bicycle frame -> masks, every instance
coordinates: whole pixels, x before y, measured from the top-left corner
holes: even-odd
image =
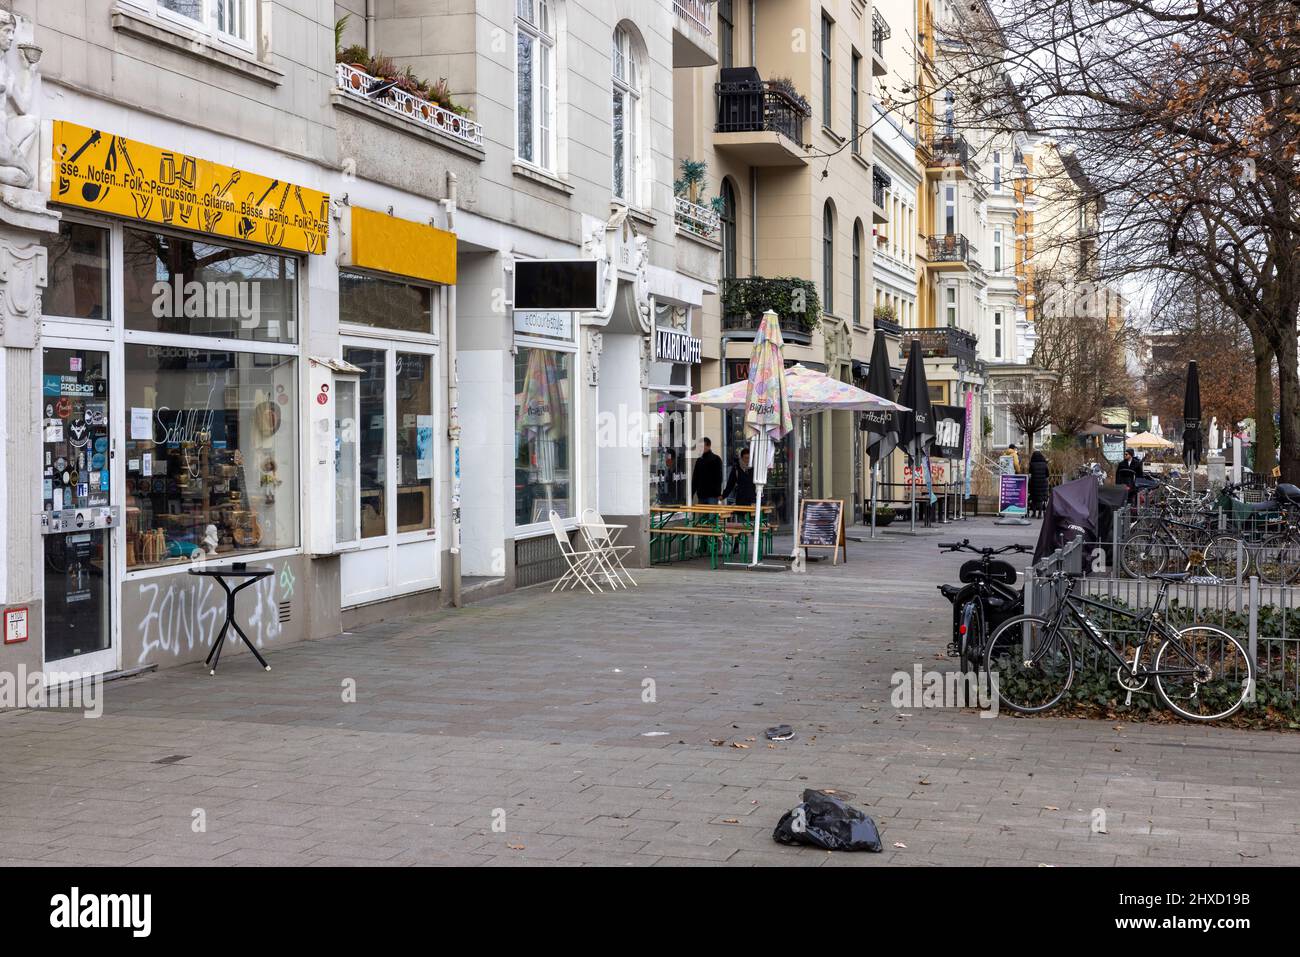
[[[1160,676],[1196,675],[1198,666],[1178,639],[1179,635],[1162,616],[1161,609],[1167,596],[1169,582],[1162,580],[1153,609],[1141,613],[1131,612],[1085,596],[1074,595],[1072,590],[1063,597],[1050,621],[1046,639],[1030,661],[1035,662],[1059,640],[1068,640],[1061,635],[1061,627],[1067,616],[1075,622],[1093,645],[1102,650],[1132,679]],[[1141,639],[1136,645],[1137,652],[1132,663],[1124,659],[1107,638],[1102,629],[1087,613],[1087,607],[1093,607],[1135,622],[1146,624]],[[1183,669],[1149,669],[1141,665],[1141,650],[1145,648],[1154,632],[1168,641],[1191,666]]]

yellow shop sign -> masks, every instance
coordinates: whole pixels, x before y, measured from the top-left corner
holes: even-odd
[[[64,121],[53,122],[53,173],[50,200],[58,203],[161,225],[313,254],[324,254],[329,234],[329,195],[320,192]]]

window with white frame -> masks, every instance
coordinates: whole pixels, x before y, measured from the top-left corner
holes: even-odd
[[[1002,151],[993,151],[992,156],[992,167],[993,171],[992,186],[993,193],[1002,193]]]
[[[629,30],[621,25],[614,30],[612,52],[612,115],[613,193],[616,198],[633,206],[639,205],[639,179],[638,175],[639,153],[638,125],[640,118],[640,73],[635,41]]]
[[[992,267],[995,274],[1000,274],[1003,267],[1003,229],[993,229],[993,237],[992,254],[993,256]]]
[[[1004,352],[1004,313],[1000,310],[994,312],[993,322],[994,330],[993,342],[995,359],[1002,359]]]
[[[957,290],[955,286],[948,286],[945,290],[945,301],[946,321],[947,327],[955,327],[957,324]]]
[[[257,13],[253,0],[123,0],[166,23],[174,24],[251,51],[255,43]]]
[[[952,235],[956,233],[956,190],[954,186],[946,186],[944,197],[944,214],[945,234]]]
[[[556,48],[553,0],[516,0],[517,157],[522,161],[548,171],[555,170],[555,104]]]

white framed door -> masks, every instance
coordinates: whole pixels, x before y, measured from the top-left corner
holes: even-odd
[[[358,536],[340,556],[341,607],[350,607],[440,586],[438,432],[438,355],[435,345],[351,335],[343,340],[343,359],[364,370],[357,383],[356,422],[342,431],[339,462],[352,468],[354,494],[347,499],[356,509],[356,522],[346,522]]]
[[[44,619],[43,666],[46,673],[102,674],[120,669],[120,591],[122,568],[122,523],[119,517],[110,523],[103,522],[102,510],[120,501],[120,467],[121,351],[109,328],[85,327],[85,337],[67,338],[47,333],[42,338],[38,392],[41,420],[41,450],[38,463],[44,513],[60,528],[41,535],[41,570]]]

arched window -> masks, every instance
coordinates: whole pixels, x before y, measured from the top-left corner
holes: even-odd
[[[853,295],[852,308],[852,318],[855,325],[862,325],[862,291],[863,287],[862,276],[862,257],[863,225],[861,219],[855,220],[852,243],[852,265],[853,269],[852,290]]]
[[[627,27],[620,25],[614,30],[612,50],[612,112],[613,196],[631,206],[640,205],[639,146],[641,76],[639,43]]]
[[[829,314],[834,314],[834,207],[830,200],[827,200],[824,207],[823,226],[823,298],[822,309]]]
[[[720,217],[722,248],[722,278],[735,278],[738,271],[738,210],[736,192],[732,182],[729,178],[723,180],[721,188],[722,206]]]
[[[516,67],[517,156],[520,160],[548,171],[555,170],[555,128],[556,26],[554,22],[554,0],[516,0]]]

